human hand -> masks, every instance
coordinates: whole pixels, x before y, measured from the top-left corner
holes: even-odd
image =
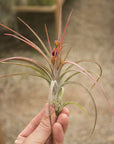
[[[20,133],[15,142],[15,144],[64,144],[64,135],[68,126],[69,120],[68,121],[69,114],[69,110],[67,108],[63,108],[62,112],[59,114],[58,119],[55,114],[54,109],[52,106],[50,107],[51,111],[51,116],[53,132],[52,133],[51,128],[49,116],[48,104],[46,104],[43,110],[35,117],[32,120],[24,130]],[[52,137],[53,134],[53,139]]]

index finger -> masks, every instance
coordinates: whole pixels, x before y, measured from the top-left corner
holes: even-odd
[[[26,127],[19,135],[20,136],[24,137],[28,137],[36,128],[39,124],[42,118],[44,113],[44,108],[38,115],[34,117],[31,121]]]

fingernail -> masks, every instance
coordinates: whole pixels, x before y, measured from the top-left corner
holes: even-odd
[[[17,140],[21,140],[24,141],[25,139],[26,138],[20,135],[17,137]]]
[[[15,144],[22,144],[24,142],[21,140],[15,140]]]

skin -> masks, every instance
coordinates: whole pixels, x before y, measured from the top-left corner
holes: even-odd
[[[15,142],[15,144],[64,144],[64,135],[67,129],[69,121],[68,116],[69,118],[69,111],[68,109],[64,107],[62,111],[57,118],[55,114],[54,109],[52,106],[50,107],[51,111],[52,126],[53,130],[51,132],[51,127],[49,118],[48,105],[49,104],[45,104],[45,106],[41,112],[36,116],[35,116],[25,129],[20,133]]]

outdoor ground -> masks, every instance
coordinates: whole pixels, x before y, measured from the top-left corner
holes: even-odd
[[[103,71],[103,75],[99,83],[103,88],[114,110],[114,80],[113,76],[114,72],[114,16],[113,9],[114,11],[114,4],[113,0],[96,0],[92,1],[88,0],[67,0],[63,8],[63,27],[70,11],[73,7],[73,12],[67,31],[65,38],[65,42],[66,44],[64,53],[69,46],[73,46],[71,53],[68,59],[76,61],[82,59],[91,59],[96,61],[102,65]],[[17,136],[34,116],[42,109],[48,98],[48,87],[47,83],[43,80],[32,77],[25,76],[25,77],[20,76],[16,77],[12,77],[3,79],[0,79],[0,120],[5,138],[7,144],[12,144]],[[65,137],[65,144],[114,144],[114,118],[104,97],[100,90],[96,87],[92,90],[95,100],[97,104],[98,114],[98,119],[95,131],[92,137],[88,140],[88,136],[91,128],[92,128],[94,120],[94,108],[91,99],[81,87],[72,85],[65,88],[64,101],[73,100],[79,103],[86,108],[91,117],[91,125],[88,119],[85,115],[78,107],[70,105],[68,107],[71,113],[69,118],[70,122],[68,130]],[[44,61],[40,55],[29,47],[15,39],[4,36],[0,32],[0,58],[3,58],[13,56],[24,56],[33,58],[40,61]],[[44,23],[47,23],[51,40],[53,43],[55,31],[54,26],[54,18],[53,14],[35,14],[16,14],[19,16],[34,28],[38,33],[47,45],[44,29]],[[23,67],[7,65],[8,64],[0,64],[0,75],[19,72],[27,72],[31,70]],[[36,42],[37,41],[27,30],[23,25],[17,22],[18,26],[18,31],[25,33],[28,37]],[[73,78],[77,81],[80,82],[89,87],[91,83],[85,76],[78,75],[78,78]],[[98,69],[92,64],[86,65],[86,62],[84,66],[90,70],[94,70],[98,73]]]

